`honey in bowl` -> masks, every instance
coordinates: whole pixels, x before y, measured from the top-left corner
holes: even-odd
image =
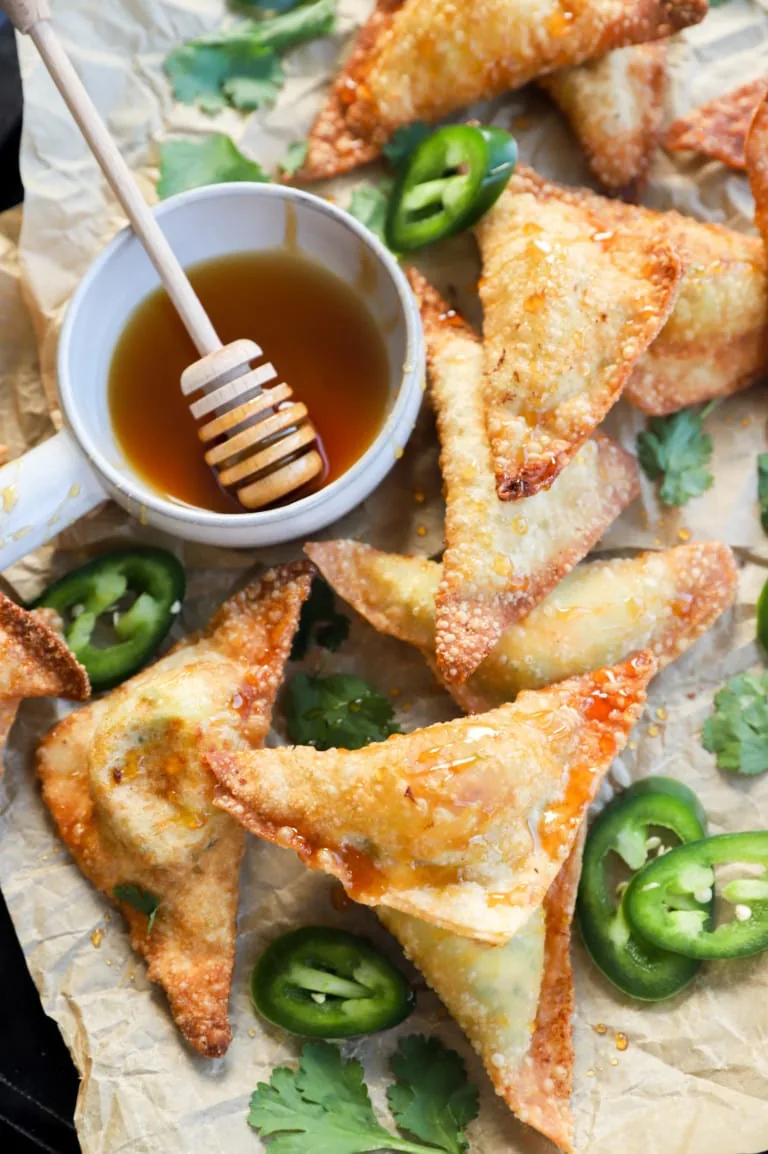
[[[275,385],[283,380],[293,389],[294,399],[304,403],[319,436],[326,467],[323,475],[289,498],[295,500],[325,486],[340,476],[366,452],[383,426],[388,404],[390,374],[386,344],[360,292],[321,266],[284,248],[219,258],[194,267],[187,273],[223,343],[242,338],[254,339],[279,373]],[[204,448],[179,381],[183,372],[199,356],[163,289],[158,289],[141,303],[130,318],[113,354],[108,385],[109,408],[116,439],[131,468],[163,497],[219,513],[242,513],[248,511],[219,485],[213,470],[204,462]]]

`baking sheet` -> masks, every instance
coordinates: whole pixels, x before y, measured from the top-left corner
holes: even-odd
[[[84,1154],[258,1150],[261,1144],[245,1123],[249,1093],[275,1064],[295,1057],[298,1046],[256,1020],[247,1001],[247,972],[264,944],[284,928],[314,920],[361,928],[396,955],[397,947],[367,910],[334,908],[329,879],[307,872],[289,852],[250,840],[243,874],[238,955],[232,1001],[234,1040],[226,1058],[210,1062],[193,1055],[180,1040],[160,993],[147,985],[143,963],[131,952],[121,917],[84,881],[59,844],[33,782],[30,759],[36,741],[57,716],[54,704],[27,702],[13,733],[0,790],[0,881],[44,1007],[57,1020],[83,1077],[76,1122]],[[609,990],[575,944],[577,990],[575,1095],[578,1148],[589,1153],[754,1154],[768,1146],[768,966],[761,958],[710,968],[689,993],[660,1007],[635,1005]],[[681,511],[659,512],[650,487],[609,533],[603,547],[659,546],[693,537],[718,537],[740,548],[740,602],[705,639],[654,683],[648,708],[615,772],[618,778],[665,772],[685,780],[699,792],[715,832],[768,826],[768,779],[738,780],[719,774],[698,739],[714,690],[730,675],[758,663],[753,608],[766,573],[768,550],[756,513],[754,455],[767,447],[768,400],[761,386],[724,403],[707,423],[715,439],[715,487]],[[56,422],[53,366],[56,335],[67,300],[90,261],[122,222],[102,179],[29,43],[20,43],[26,103],[22,166],[27,198],[18,248],[19,213],[0,218],[0,439],[13,455],[49,434]],[[174,106],[160,67],[171,47],[220,23],[225,11],[219,0],[136,0],[108,7],[96,0],[72,0],[56,9],[56,24],[128,160],[152,198],[158,142],[173,131],[209,132],[215,126],[192,109]],[[351,535],[395,551],[433,553],[442,547],[442,517],[433,422],[425,411],[402,460],[374,496],[324,536]],[[675,45],[667,119],[768,69],[768,10],[748,0],[731,0]],[[228,111],[214,122],[267,168],[276,166],[290,141],[305,137],[347,34],[366,17],[367,0],[339,0],[338,34],[297,51],[285,62],[289,80],[274,110],[244,119]],[[551,1145],[518,1123],[498,1099],[460,1032],[421,982],[417,1013],[395,1032],[344,1048],[363,1058],[377,1107],[386,1115],[382,1069],[399,1033],[434,1032],[461,1051],[482,1091],[481,1117],[469,1128],[473,1151],[545,1154]],[[354,669],[384,692],[392,690],[404,729],[452,716],[455,710],[416,654],[357,621],[341,655],[314,655],[323,669]],[[709,164],[658,155],[646,202],[750,229],[751,203],[745,178]],[[497,123],[517,127],[524,159],[566,183],[586,182],[587,173],[565,123],[539,94],[526,92],[496,102],[488,109]],[[265,563],[299,554],[298,545],[251,554],[176,545],[190,572],[190,594],[177,633],[200,626],[223,597]],[[89,543],[116,537],[162,541],[111,505],[5,575],[30,596],[55,572],[83,560]],[[478,274],[472,240],[461,238],[432,253],[424,268],[467,303]],[[620,405],[609,424],[631,448],[640,418]],[[355,182],[375,178],[375,169],[325,188],[343,204]],[[628,1049],[617,1048],[616,1032],[627,1034]]]

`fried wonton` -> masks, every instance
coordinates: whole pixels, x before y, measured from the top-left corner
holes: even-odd
[[[704,18],[707,0],[585,0],[566,9],[559,0],[476,0],[459,4],[448,0],[380,0],[356,41],[310,134],[308,158],[300,175],[306,179],[328,178],[374,159],[396,128],[418,119],[433,122],[477,100],[489,98],[520,87],[537,78],[627,45],[661,39]]]
[[[408,274],[420,304],[426,340],[430,391],[437,417],[446,504],[445,541],[442,578],[437,600],[436,653],[442,675],[447,681],[462,683],[481,662],[507,627],[530,611],[591,548],[621,511],[638,493],[636,462],[612,442],[599,434],[582,448],[551,487],[521,502],[501,502],[497,496],[485,424],[482,391],[482,347],[476,335],[448,306],[422,276],[412,271]]]
[[[244,830],[211,803],[215,783],[199,754],[199,729],[214,715],[223,732],[247,747],[259,746],[268,731],[272,709],[302,605],[311,584],[311,566],[299,563],[269,571],[262,581],[225,602],[204,633],[187,639],[156,663],[101,700],[63,720],[42,742],[36,759],[45,799],[64,841],[86,878],[114,900],[117,887],[135,887],[159,901],[154,922],[127,900],[117,901],[130,926],[132,946],[147,959],[149,978],[165,988],[175,1022],[189,1043],[207,1058],[225,1053],[231,1038],[228,1004],[234,961],[239,868],[244,844]]]
[[[667,63],[667,46],[662,41],[619,49],[586,63],[551,74],[540,82],[568,117],[597,179],[606,190],[630,201],[636,201],[642,191],[656,147],[662,120]]]
[[[384,925],[398,938],[407,956],[420,971],[468,1037],[484,1063],[495,1088],[522,1121],[538,1130],[563,1150],[572,1150],[573,1122],[570,1105],[574,1060],[572,1025],[574,999],[570,949],[571,927],[578,885],[585,828],[546,896],[542,907],[533,912],[521,930],[503,945],[493,946],[463,938],[405,914],[380,907],[377,912]]]
[[[353,751],[296,747],[245,752],[213,723],[204,736],[207,760],[220,784],[215,802],[255,834],[295,851],[305,863],[339,878],[352,899],[367,905],[385,905],[476,940],[502,944],[518,931],[541,901],[573,846],[581,822],[607,768],[624,745],[644,703],[646,686],[655,669],[655,658],[643,652],[620,665],[518,696],[516,702],[483,714],[438,724]]]
[[[690,151],[705,157],[715,159],[732,168],[743,171],[746,167],[745,146],[751,122],[758,106],[768,89],[768,80],[758,79],[719,96],[674,121],[668,130],[664,143],[666,149],[673,152]]]
[[[525,174],[512,177],[504,193],[476,228],[484,268],[479,290],[483,308],[484,388],[486,423],[491,445],[498,496],[504,500],[526,497],[550,485],[618,398],[640,356],[660,332],[673,307],[682,275],[679,260],[661,231],[638,233],[603,228],[600,215],[601,199],[584,193],[577,199],[541,179],[533,186]]]
[[[0,593],[0,752],[4,745],[20,704],[24,698],[61,697],[76,701],[86,700],[91,693],[87,674],[56,631],[60,623],[56,614],[49,610],[26,611],[4,595]]]
[[[660,212],[597,196],[588,190],[560,187],[560,196],[576,204],[588,202],[602,230],[657,237],[661,231],[682,262],[683,277],[675,304],[664,328],[639,360],[624,391],[624,397],[647,414],[662,415],[720,396],[730,395],[756,382],[768,371],[768,254],[760,239],[719,225],[702,223],[673,211]],[[535,193],[541,188],[545,195],[551,185],[530,169],[518,165],[514,178],[516,188],[526,185]]]
[[[737,587],[737,573],[731,549],[721,543],[709,542],[644,553],[629,559],[586,562],[574,569],[550,594],[523,619],[506,630],[495,647],[464,685],[447,684],[447,689],[466,712],[480,712],[510,701],[522,690],[535,689],[621,661],[640,649],[650,649],[662,669],[690,646],[733,602]],[[425,558],[389,554],[349,539],[308,544],[305,550],[334,590],[378,630],[415,646],[435,670],[436,599],[441,575],[441,565]]]
[[[768,251],[768,84],[766,91],[755,112],[746,142],[746,164],[750,185],[755,201],[755,222],[761,235],[764,246]]]

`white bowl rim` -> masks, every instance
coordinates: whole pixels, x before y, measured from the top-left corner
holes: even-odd
[[[65,422],[86,456],[112,487],[140,506],[183,522],[213,529],[265,526],[311,512],[360,479],[407,414],[414,389],[423,390],[422,333],[418,306],[405,274],[391,251],[369,230],[348,213],[318,196],[286,185],[247,181],[202,186],[170,197],[152,208],[153,214],[159,219],[191,201],[257,194],[304,202],[311,210],[325,214],[350,231],[374,254],[391,278],[401,306],[405,323],[406,349],[400,385],[389,415],[365,453],[333,482],[315,493],[275,509],[250,513],[219,513],[165,499],[160,494],[144,495],[134,489],[131,476],[115,467],[100,450],[80,416],[66,368],[74,329],[83,298],[104,267],[119,250],[137,238],[130,225],[125,226],[109,243],[89,267],[68,304],[57,351],[58,388]]]

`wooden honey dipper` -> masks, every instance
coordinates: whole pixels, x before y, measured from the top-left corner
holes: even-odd
[[[203,456],[223,487],[233,490],[241,504],[249,510],[257,510],[296,491],[319,475],[325,466],[317,447],[317,435],[304,405],[292,399],[292,390],[286,383],[264,388],[279,375],[270,362],[252,368],[250,363],[264,355],[255,341],[241,339],[224,346],[184,271],[143,198],[129,170],[51,26],[48,0],[0,0],[0,5],[20,32],[29,34],[143,246],[201,357],[182,374],[181,387],[184,396],[202,394],[189,405],[194,420],[208,419],[197,429],[202,442],[211,445]]]

